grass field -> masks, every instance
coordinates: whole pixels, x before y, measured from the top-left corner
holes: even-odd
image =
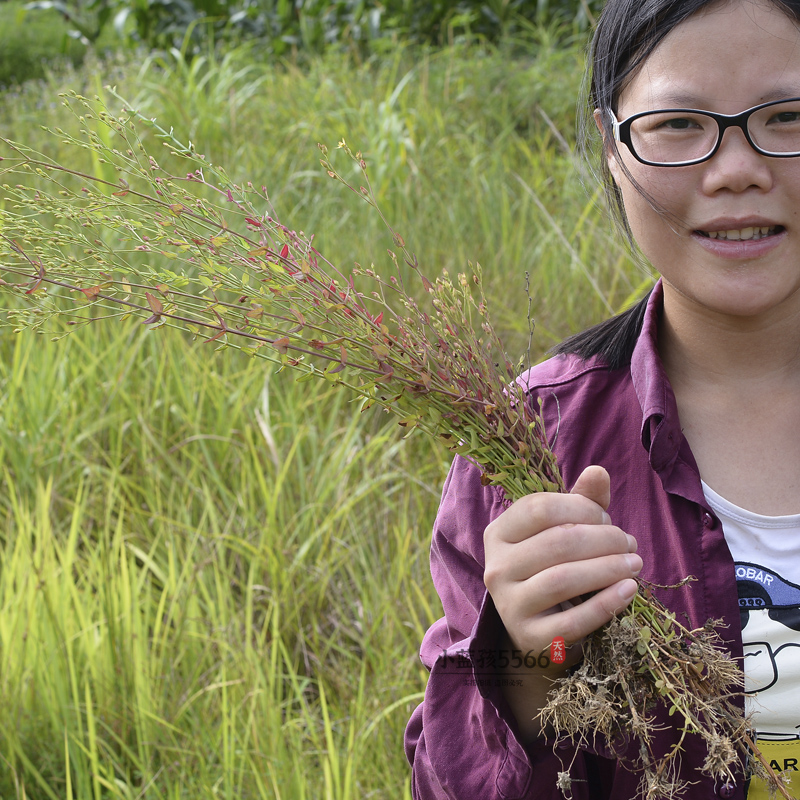
[[[175,333],[130,323],[86,328],[58,342],[2,329],[0,336],[0,706],[0,798],[331,798],[410,798],[409,771],[402,752],[402,728],[423,692],[426,677],[416,655],[421,636],[440,611],[427,568],[429,532],[450,458],[446,450],[402,431],[384,415],[359,415],[345,393],[325,385],[301,384],[263,362],[194,345]],[[343,137],[366,156],[385,211],[431,273],[482,263],[496,322],[514,359],[528,348],[525,273],[529,273],[537,330],[532,351],[535,360],[560,338],[623,307],[646,280],[581,182],[585,170],[572,155],[582,43],[559,47],[551,30],[529,40],[490,50],[471,46],[432,54],[400,48],[392,58],[360,64],[332,54],[303,68],[268,65],[250,48],[194,59],[99,62],[0,98],[0,134],[58,152],[59,142],[45,138],[39,125],[68,126],[56,94],[67,87],[93,95],[110,82],[135,105],[211,155],[237,179],[265,183],[283,219],[316,236],[317,247],[338,263],[381,259],[388,242],[378,220],[328,179],[318,165],[316,141],[333,145]]]

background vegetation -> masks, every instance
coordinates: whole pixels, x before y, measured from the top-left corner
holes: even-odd
[[[154,3],[131,0],[0,0],[0,86],[43,76],[47,64],[66,58],[77,63],[91,44],[100,53],[126,45],[165,50],[176,48],[193,55],[213,44],[251,42],[259,58],[288,57],[298,60],[335,48],[359,57],[390,53],[401,43],[438,45],[477,40],[494,43],[528,35],[537,26],[567,23],[571,31],[585,32],[602,5],[599,0],[434,0],[425,3],[414,0],[160,0]]]
[[[190,343],[174,333],[123,324],[88,328],[61,340],[0,333],[0,798],[410,798],[408,767],[402,755],[402,729],[424,690],[426,675],[416,656],[423,631],[442,613],[427,570],[429,534],[450,454],[420,438],[401,439],[402,430],[379,414],[359,416],[343,392],[294,380],[254,360]],[[473,37],[439,50],[411,42],[365,56],[345,47],[280,61],[264,59],[258,40],[218,49],[205,42],[196,52],[164,51],[100,58],[89,53],[82,66],[6,92],[0,99],[0,132],[53,153],[61,146],[38,126],[67,126],[56,93],[67,88],[98,95],[108,83],[227,168],[233,177],[265,183],[283,220],[316,235],[317,247],[339,263],[373,260],[381,268],[387,240],[378,220],[325,176],[317,163],[316,141],[332,146],[343,137],[365,153],[385,210],[430,272],[481,261],[498,326],[515,358],[528,350],[526,272],[537,326],[530,358],[536,360],[561,337],[617,310],[640,292],[645,278],[634,265],[584,185],[585,169],[572,156],[583,41],[574,28],[519,25],[513,37]]]

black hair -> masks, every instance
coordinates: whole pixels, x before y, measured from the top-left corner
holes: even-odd
[[[681,23],[704,8],[724,4],[728,0],[607,0],[596,26],[589,49],[588,70],[581,122],[581,148],[584,156],[599,167],[599,178],[604,188],[609,207],[617,224],[631,245],[635,245],[626,216],[621,193],[610,172],[604,148],[615,147],[609,111],[616,112],[620,94],[642,64],[669,33]],[[566,339],[550,352],[557,354],[574,353],[586,359],[599,354],[612,369],[628,364],[641,329],[648,295],[625,312]],[[789,16],[800,22],[800,0],[770,0]],[[603,133],[601,137],[594,122],[594,111],[599,109]]]
[[[615,316],[567,338],[550,350],[550,355],[567,354],[575,354],[585,360],[599,355],[610,369],[616,369],[630,364],[634,347],[642,328],[645,311],[652,289],[643,298],[630,308]]]

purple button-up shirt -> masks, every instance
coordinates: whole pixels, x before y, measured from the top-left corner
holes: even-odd
[[[719,522],[704,498],[696,462],[681,431],[675,399],[657,350],[658,323],[663,303],[660,281],[653,290],[630,366],[611,371],[596,359],[585,361],[576,356],[558,356],[535,367],[520,379],[528,385],[534,408],[541,398],[546,428],[567,486],[572,486],[585,467],[596,463],[608,469],[611,481],[610,515],[614,523],[635,537],[644,565],[641,577],[659,584],[676,584],[689,574],[698,579],[682,588],[658,591],[661,600],[696,627],[720,617],[728,627],[720,629],[733,658],[743,657],[734,566]],[[405,731],[406,754],[413,767],[412,794],[417,800],[560,799],[556,775],[571,766],[573,800],[630,800],[637,795],[640,778],[615,760],[571,747],[554,750],[552,742],[521,743],[514,718],[498,686],[487,678],[481,654],[496,652],[502,624],[483,582],[484,565],[483,530],[508,506],[500,489],[481,486],[479,470],[457,456],[447,479],[433,533],[430,569],[446,615],[428,630],[421,646],[421,661],[431,670],[424,701],[414,712]],[[706,751],[697,737],[685,741],[681,777],[693,782],[685,798],[744,797],[743,779],[723,786],[698,772]],[[659,711],[658,720],[666,728],[654,735],[654,753],[664,753],[679,736],[670,717]]]

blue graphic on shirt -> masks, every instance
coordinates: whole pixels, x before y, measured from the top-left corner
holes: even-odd
[[[771,603],[777,605],[800,605],[800,586],[796,585],[784,580],[776,573],[758,565],[746,563],[736,563],[735,568],[739,597],[746,596],[746,589],[763,590]]]

